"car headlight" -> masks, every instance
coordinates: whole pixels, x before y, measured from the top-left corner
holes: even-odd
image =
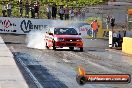
[[[55,37],[54,40],[57,41],[64,41],[64,39],[63,38],[59,38]]]
[[[78,39],[75,41],[82,41],[82,38]]]

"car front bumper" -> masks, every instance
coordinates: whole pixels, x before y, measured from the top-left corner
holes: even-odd
[[[81,41],[68,42],[62,41],[64,42],[60,41],[56,41],[58,42],[55,42],[55,47],[79,47],[77,48],[83,47],[83,42]]]

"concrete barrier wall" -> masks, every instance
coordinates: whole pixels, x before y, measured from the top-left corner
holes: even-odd
[[[9,49],[6,45],[1,37],[0,38],[0,88],[29,88],[24,78],[23,77],[22,73],[21,73],[19,68],[18,68],[14,59],[13,60],[13,55]]]
[[[122,52],[129,54],[132,54],[132,38],[128,37],[123,37]]]

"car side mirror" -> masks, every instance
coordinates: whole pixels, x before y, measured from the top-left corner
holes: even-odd
[[[49,33],[49,35],[53,35],[53,33]]]
[[[78,34],[81,35],[81,33]]]

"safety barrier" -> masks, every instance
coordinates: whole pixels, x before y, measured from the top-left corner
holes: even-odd
[[[0,33],[6,33],[21,34],[26,34],[30,32],[30,31],[37,30],[42,30],[49,24],[51,24],[51,22],[47,20],[38,19],[34,19],[22,18],[14,18],[4,17],[0,17]]]
[[[43,19],[39,19],[23,18],[14,18],[4,17],[0,17],[0,33],[5,33],[20,34],[27,34],[31,31],[41,30],[46,31],[46,29],[45,28],[49,26],[62,27],[68,26],[69,27],[73,27],[79,32],[80,32],[82,37],[85,38],[91,38],[92,36],[92,32],[90,24],[92,21],[92,20],[88,22],[89,21],[81,21],[75,20],[77,21],[73,20],[74,21],[70,20],[65,21],[59,20],[55,20]],[[97,37],[98,38],[105,38],[107,37],[108,39],[109,34],[109,30],[103,30],[102,27],[102,23],[99,19],[98,22],[100,26],[98,30]]]
[[[132,38],[128,37],[123,37],[122,52],[129,54],[132,54]]]
[[[46,29],[44,28],[51,27],[68,27],[66,26],[71,27],[68,25],[72,24],[75,25],[73,24],[77,25],[76,28],[79,33],[81,27],[85,25],[86,25],[83,21],[77,21],[67,20],[69,21],[55,20],[43,19],[39,19],[23,18],[14,18],[4,17],[0,17],[0,33],[6,33],[21,34],[26,34],[30,32],[31,31],[41,30],[46,31]],[[79,26],[78,25],[78,24],[84,24]],[[84,35],[83,33],[85,33],[86,32],[82,32],[82,33],[82,35]],[[88,27],[87,29],[89,29],[89,25]],[[90,24],[86,24],[88,25]]]

